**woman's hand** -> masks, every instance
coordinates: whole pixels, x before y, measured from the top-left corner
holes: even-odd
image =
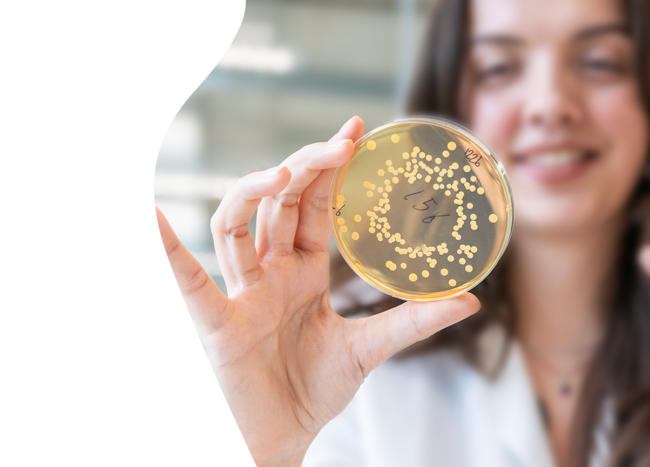
[[[404,304],[384,313],[364,319],[350,320],[342,318],[331,309],[329,297],[329,245],[330,237],[328,192],[335,168],[347,162],[354,153],[354,141],[364,134],[364,123],[355,116],[329,142],[309,145],[294,153],[277,168],[243,177],[225,196],[211,222],[217,256],[230,297],[225,297],[195,259],[179,241],[162,214],[158,211],[160,231],[173,271],[218,380],[256,463],[260,466],[299,466],[311,442],[322,427],[345,408],[369,372],[396,352],[476,312],[480,306],[476,298],[469,294],[441,302]],[[258,206],[256,242],[247,227]]]

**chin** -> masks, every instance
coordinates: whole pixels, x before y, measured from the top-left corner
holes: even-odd
[[[570,199],[548,199],[522,200],[518,203],[515,197],[515,229],[523,233],[527,232],[552,236],[568,236],[586,234],[592,229],[602,228],[611,216],[601,208],[602,204],[593,199],[585,197],[578,199]]]

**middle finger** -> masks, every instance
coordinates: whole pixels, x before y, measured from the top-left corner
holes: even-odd
[[[257,232],[256,244],[258,253],[262,256],[269,252],[280,255],[293,253],[295,236],[299,218],[299,212],[298,201],[303,192],[310,184],[323,170],[337,167],[348,161],[354,151],[354,144],[350,138],[323,143],[316,143],[304,147],[285,160],[281,165],[289,168],[292,174],[291,180],[286,188],[276,196],[263,199],[258,209]]]

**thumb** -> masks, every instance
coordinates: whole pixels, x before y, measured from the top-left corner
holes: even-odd
[[[350,139],[355,142],[364,135],[365,129],[365,124],[363,120],[358,116],[354,116],[347,121],[333,137],[329,140],[330,142],[343,140]]]
[[[439,331],[468,317],[480,310],[480,302],[473,294],[465,293],[452,299],[434,302],[407,302],[388,311],[363,319],[355,320],[360,334],[354,341],[357,345],[353,350],[365,376],[376,367],[401,350],[417,342],[427,338]]]

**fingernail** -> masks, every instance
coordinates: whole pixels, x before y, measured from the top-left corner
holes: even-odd
[[[276,167],[274,167],[266,170],[261,173],[261,176],[264,177],[272,177],[278,174],[278,172],[283,168],[280,166]]]
[[[357,116],[354,116],[348,120],[340,129],[338,133],[340,133],[345,130],[350,126],[352,122],[356,117]]]
[[[328,142],[327,146],[330,147],[337,148],[335,147],[340,147],[347,143],[353,141],[349,139],[344,139],[342,140],[337,140]]]

